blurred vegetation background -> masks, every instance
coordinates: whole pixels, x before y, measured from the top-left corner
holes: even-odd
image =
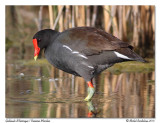
[[[32,38],[35,33],[39,30],[49,28],[57,30],[61,32],[62,31],[72,27],[85,26],[90,26],[103,29],[107,32],[112,34],[120,39],[129,43],[135,47],[135,51],[143,57],[148,58],[154,58],[155,50],[155,6],[110,6],[106,5],[102,6],[80,6],[62,5],[54,6],[48,5],[50,6],[6,6],[6,51],[14,45],[19,45],[22,50],[22,53],[25,53],[24,45],[32,45]]]

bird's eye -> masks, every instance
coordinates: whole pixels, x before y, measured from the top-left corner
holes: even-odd
[[[37,39],[38,43],[42,42],[41,41],[41,39]]]

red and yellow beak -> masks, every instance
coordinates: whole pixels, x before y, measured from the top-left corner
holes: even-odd
[[[34,49],[34,60],[36,61],[37,58],[39,54],[40,50],[40,48],[38,46],[37,39],[33,39],[33,43],[35,51]]]

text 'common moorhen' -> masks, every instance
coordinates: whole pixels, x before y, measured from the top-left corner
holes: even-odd
[[[95,90],[92,83],[93,76],[94,77],[101,72],[109,67],[110,67],[116,63],[127,61],[136,61],[145,62],[145,60],[134,52],[132,46],[127,43],[124,42],[112,35],[107,33],[103,30],[91,27],[75,27],[77,28],[72,28],[64,31],[62,32],[54,31],[56,30],[46,29],[42,30],[36,33],[33,38],[33,43],[35,51],[34,52],[34,59],[36,60],[38,56],[40,51],[44,50],[45,56],[48,61],[53,65],[58,68],[66,72],[74,75],[83,77],[88,84],[88,95],[85,99],[85,101],[90,101],[95,91]]]

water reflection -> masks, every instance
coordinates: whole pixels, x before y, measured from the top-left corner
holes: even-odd
[[[151,118],[155,117],[155,75],[154,71],[150,72],[136,72],[115,74],[105,71],[96,78],[94,85],[96,89],[96,92],[93,98],[92,102],[84,102],[83,100],[87,95],[87,85],[83,79],[79,77],[74,77],[71,75],[52,67],[48,64],[36,65],[25,65],[24,62],[20,62],[21,57],[12,55],[11,57],[7,57],[6,68],[6,117],[9,118],[74,118],[94,117],[105,118]],[[23,57],[27,60],[26,61],[32,58],[34,56],[31,55]],[[18,54],[18,49],[13,51]]]
[[[84,97],[87,95],[87,85],[82,78],[76,77],[75,79],[75,83],[72,82],[71,75],[65,75],[65,72],[63,78],[55,78],[57,79],[42,76],[38,73],[44,73],[42,72],[36,72],[38,68],[36,69],[31,67],[29,68],[23,68],[24,76],[22,77],[18,75],[13,75],[18,68],[14,65],[6,65],[9,70],[13,72],[11,76],[8,72],[6,79],[6,117],[55,117],[59,118],[64,117],[87,117],[88,112],[93,109],[92,105],[87,106],[86,102],[83,102]],[[95,117],[108,117],[112,118],[123,117],[154,117],[154,106],[155,108],[154,100],[155,88],[154,81],[150,81],[154,79],[154,72],[148,73],[123,73],[119,75],[115,75],[108,72],[104,72],[96,79],[96,93],[93,98],[93,104],[97,112],[99,112]],[[39,71],[43,70],[45,68],[39,68]],[[30,73],[24,73],[28,71]]]

